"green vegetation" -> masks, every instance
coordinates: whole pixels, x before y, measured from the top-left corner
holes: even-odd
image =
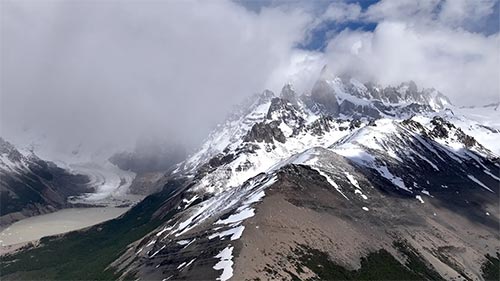
[[[5,276],[11,274],[8,278],[27,280],[111,280],[117,278],[113,269],[106,268],[125,251],[127,245],[139,239],[157,227],[164,221],[173,215],[175,211],[171,212],[161,220],[152,216],[155,211],[172,195],[179,183],[173,182],[164,187],[164,191],[150,196],[134,207],[122,217],[92,227],[85,231],[75,231],[61,237],[48,237],[41,240],[42,246],[4,257],[0,267],[0,276]]]
[[[361,258],[361,267],[356,270],[349,270],[337,264],[330,259],[328,253],[302,245],[294,251],[298,259],[296,263],[297,268],[297,272],[302,271],[302,267],[307,267],[316,274],[319,280],[424,280],[442,280],[438,273],[427,267],[421,258],[405,245],[403,253],[407,256],[407,263],[404,265],[394,258],[390,253],[383,249],[371,253],[365,257]]]
[[[498,257],[491,256],[487,253],[486,258],[487,260],[483,263],[482,268],[482,273],[484,280],[496,280],[496,281],[500,280],[500,253],[497,252],[496,255]]]
[[[407,259],[406,266],[409,268],[422,279],[431,280],[444,280],[433,268],[432,270],[432,265],[428,264],[420,255],[418,255],[417,251],[405,242],[401,241],[395,241],[394,245],[399,251],[405,255]]]
[[[441,246],[443,247],[438,247],[436,251],[434,251],[434,255],[443,263],[445,264],[457,272],[462,277],[466,280],[472,281],[472,279],[466,274],[461,266],[454,261],[455,260],[446,253],[450,250],[452,250],[456,247],[450,246]]]

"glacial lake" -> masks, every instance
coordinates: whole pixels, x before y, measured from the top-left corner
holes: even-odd
[[[101,207],[99,208],[78,208],[64,209],[48,214],[27,218],[19,221],[5,228],[0,229],[0,246],[7,246],[37,240],[43,237],[64,233],[88,227],[117,217],[129,210],[129,207],[120,208],[114,207]]]

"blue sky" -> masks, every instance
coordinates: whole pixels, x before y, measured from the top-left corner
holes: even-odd
[[[308,50],[319,51],[324,51],[329,39],[336,34],[346,29],[366,31],[373,31],[377,26],[378,20],[369,19],[360,17],[355,19],[340,22],[333,20],[326,20],[310,30],[306,39],[298,43],[296,47]],[[357,5],[361,8],[361,12],[365,12],[373,5],[378,4],[382,0],[319,0],[315,1],[293,0],[235,0],[235,2],[254,12],[259,12],[263,9],[277,7],[301,7],[316,15],[320,15],[329,5],[343,3]],[[481,5],[486,2],[493,2],[494,6],[492,9],[492,13],[483,18],[478,22],[466,22],[460,27],[472,32],[476,32],[488,35],[498,33],[500,28],[500,1],[496,0],[491,1],[479,0],[465,0],[472,4]],[[437,0],[432,4],[433,8],[428,15],[429,19],[434,19],[439,16],[445,2],[445,0]],[[401,0],[388,0],[394,3],[405,2]],[[458,3],[461,0],[453,0]],[[416,3],[420,1],[412,1]],[[430,2],[425,0],[423,2]]]
[[[324,51],[329,38],[333,34],[334,34],[346,29],[355,30],[368,31],[372,31],[377,27],[377,23],[373,22],[353,21],[349,21],[340,23],[333,21],[328,21],[314,29],[310,31],[309,38],[303,42],[300,43],[296,46],[299,48],[316,51]]]
[[[342,22],[341,23],[334,21],[326,21],[321,25],[311,31],[310,36],[306,41],[298,45],[299,48],[303,48],[309,50],[319,51],[323,51],[326,45],[328,39],[331,34],[340,32],[345,29],[358,30],[369,31],[373,31],[376,27],[376,23],[357,20],[350,21]],[[363,1],[349,0],[345,3],[350,3],[359,4],[363,12],[371,5],[380,1],[378,0],[367,0]],[[323,2],[323,5],[328,5],[330,1],[317,1],[319,2]]]

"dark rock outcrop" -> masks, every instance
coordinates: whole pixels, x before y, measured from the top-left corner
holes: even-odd
[[[286,142],[286,138],[281,130],[280,130],[278,121],[273,121],[269,123],[264,122],[256,123],[244,138],[244,142],[260,142],[273,143],[275,140],[282,143]]]
[[[321,79],[315,83],[311,92],[311,98],[322,110],[328,114],[333,116],[337,116],[339,112],[339,105],[335,93],[334,89],[329,84],[326,80]]]

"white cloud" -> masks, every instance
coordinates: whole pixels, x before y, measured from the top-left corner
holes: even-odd
[[[165,1],[161,2],[73,1],[2,1],[2,94],[1,115],[2,135],[12,139],[19,135],[24,128],[35,130],[38,135],[46,135],[55,147],[74,146],[81,142],[91,145],[131,143],[140,135],[158,135],[169,138],[176,137],[182,140],[199,140],[207,134],[211,125],[222,120],[229,110],[244,97],[276,84],[271,78],[276,68],[288,62],[295,44],[302,39],[306,24],[310,22],[310,15],[295,9],[268,8],[256,14],[231,1]]]
[[[251,10],[230,1],[158,1],[150,2],[128,1],[2,1],[1,135],[12,139],[27,128],[46,135],[57,150],[83,142],[90,145],[133,143],[138,136],[150,135],[199,141],[214,123],[220,122],[231,107],[244,97],[267,88],[279,92],[284,82],[292,82],[300,93],[309,90],[321,68],[327,61],[336,73],[348,72],[363,79],[393,84],[412,79],[424,87],[436,87],[460,104],[480,104],[498,100],[499,32],[489,36],[474,31],[482,26],[484,19],[494,15],[495,1],[384,0],[362,11],[360,5],[352,3],[314,1],[271,1],[270,5]],[[379,24],[373,32],[347,30],[332,34],[324,53],[296,49],[297,43],[302,42],[312,30],[328,21],[341,23],[357,20]]]
[[[448,0],[443,3],[441,11],[439,15],[439,20],[447,25],[455,27],[459,27],[463,26],[467,28],[475,29],[485,23],[486,19],[494,13],[495,4],[499,0],[483,0],[479,1],[461,0]]]
[[[395,1],[389,0],[383,0],[370,6],[364,14],[363,17],[367,20],[377,22],[385,20],[394,21],[403,20],[407,22],[412,22],[416,21],[421,22],[433,20],[436,9],[442,0],[422,0],[418,1],[410,0],[399,0]]]
[[[362,11],[360,4],[335,2],[319,17],[314,28],[320,26],[326,21],[336,21],[341,22],[356,19],[358,24],[377,23],[377,28],[372,31],[353,30],[349,27],[336,33],[329,33],[329,41],[323,55],[316,58],[330,64],[330,68],[338,74],[349,74],[367,81],[376,81],[383,84],[397,84],[404,81],[413,80],[422,87],[434,87],[446,94],[458,104],[481,104],[498,101],[500,97],[499,80],[500,59],[499,54],[499,32],[492,34],[478,32],[492,27],[485,26],[490,18],[495,16],[494,9],[498,7],[498,0],[471,1],[463,0],[423,0],[419,1],[407,0],[383,0]]]
[[[486,36],[479,34],[436,26],[428,29],[401,22],[381,22],[373,32],[343,31],[330,41],[325,52],[332,69],[338,73],[347,72],[366,80],[375,80],[383,84],[396,84],[402,81],[413,80],[423,87],[434,87],[451,97],[457,104],[482,104],[498,100],[499,86],[498,79],[500,62],[498,54],[499,35]]]
[[[359,18],[361,14],[361,8],[358,4],[338,2],[333,2],[335,3],[330,4],[320,19],[323,21],[329,21],[342,22],[355,20]]]
[[[365,20],[374,22],[389,21],[404,21],[405,23],[417,25],[440,25],[455,28],[461,28],[470,31],[478,32],[485,28],[489,18],[495,16],[495,3],[498,4],[498,0],[482,0],[478,1],[464,0],[421,0],[417,1],[411,0],[383,0],[371,6],[361,15]]]

